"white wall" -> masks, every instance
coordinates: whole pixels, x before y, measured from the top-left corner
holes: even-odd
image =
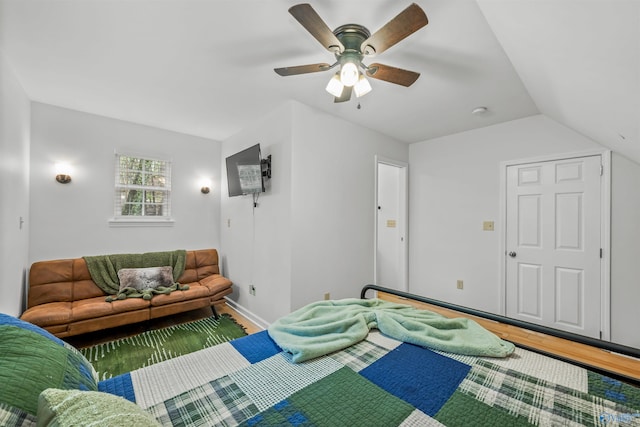
[[[290,312],[291,254],[291,154],[292,150],[291,123],[291,112],[293,104],[289,102],[274,110],[251,126],[223,142],[222,153],[223,174],[221,194],[222,204],[221,215],[222,221],[221,232],[224,274],[234,282],[234,292],[231,299],[267,323]],[[267,192],[260,195],[258,207],[254,209],[252,196],[228,197],[225,158],[233,154],[258,143],[261,147],[263,159],[272,154],[272,178],[268,184]],[[256,296],[249,294],[249,285],[256,286]]]
[[[221,143],[214,141],[43,104],[32,103],[31,192],[31,229],[29,257],[30,261],[77,257],[112,253],[157,251],[179,249],[219,248],[220,241],[219,234],[220,155]],[[173,227],[110,227],[108,221],[113,215],[115,150],[169,159],[172,163],[172,213],[175,223]],[[64,185],[55,181],[54,164],[59,161],[69,162],[72,167],[72,182]],[[201,194],[199,181],[202,176],[211,177],[213,184],[212,191],[207,195]]]
[[[500,305],[500,284],[499,185],[500,161],[600,148],[598,144],[544,116],[540,115],[410,145],[410,292],[498,314]],[[612,201],[612,293],[612,337],[614,341],[640,347],[639,337],[632,337],[632,330],[624,330],[623,325],[640,324],[640,316],[630,301],[620,306],[628,295],[638,295],[638,266],[630,259],[616,258],[621,252],[628,251],[637,255],[638,218],[640,214],[638,188],[640,172],[637,165],[614,155]],[[636,194],[627,200],[630,209],[620,214],[622,194]],[[635,233],[636,245],[631,247],[629,242],[621,240],[628,229]],[[484,220],[496,221],[495,232],[481,231]],[[455,289],[458,278],[464,280],[464,290]]]
[[[30,103],[11,66],[0,50],[0,312],[16,316],[21,315],[24,299],[25,271],[28,265],[29,221],[29,163],[30,141]],[[25,221],[21,226],[20,217]]]
[[[273,174],[269,190],[260,196],[258,208],[253,209],[251,196],[232,197],[222,196],[222,245],[225,254],[224,271],[236,286],[232,299],[267,323],[310,302],[322,299],[325,292],[330,292],[333,298],[358,297],[361,287],[373,281],[374,186],[375,154],[406,161],[408,146],[384,136],[292,101],[271,112],[249,128],[223,142],[223,158],[257,143],[261,144],[263,157],[272,154]],[[256,296],[249,294],[249,284],[256,286]]]
[[[373,283],[374,275],[375,186],[376,155],[400,161],[408,161],[408,145],[394,139],[297,103],[294,115],[293,171],[292,176],[293,216],[292,310],[322,298],[327,291],[333,299],[352,297],[359,297],[361,288],[367,284]]]
[[[640,349],[640,334],[636,328],[640,323],[640,316],[638,308],[640,299],[640,165],[613,152],[612,159],[612,195],[611,230],[612,237],[611,252],[611,315],[612,341],[626,344]]]

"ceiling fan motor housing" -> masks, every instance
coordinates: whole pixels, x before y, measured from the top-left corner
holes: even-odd
[[[336,59],[341,63],[347,62],[351,61],[360,64],[365,54],[361,51],[361,44],[371,36],[370,31],[364,26],[356,24],[346,24],[336,28],[333,33],[344,46],[344,52],[335,52]]]

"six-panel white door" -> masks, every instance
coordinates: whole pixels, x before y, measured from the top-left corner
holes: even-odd
[[[601,156],[590,156],[580,158],[516,165],[507,167],[506,268],[506,296],[507,316],[542,325],[596,338],[600,337],[601,247]]]

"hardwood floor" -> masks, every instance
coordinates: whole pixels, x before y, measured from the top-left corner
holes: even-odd
[[[505,324],[425,303],[415,301],[378,291],[378,298],[386,300],[406,304],[436,312],[447,317],[467,317],[473,319],[485,328],[504,339],[526,348],[534,349],[553,356],[569,360],[614,374],[623,376],[640,383],[640,360],[587,345]]]
[[[226,304],[221,304],[216,306],[217,314],[221,314],[225,313],[230,315],[241,325],[245,328],[247,334],[251,334],[262,331],[263,329],[255,324],[232,308]]]

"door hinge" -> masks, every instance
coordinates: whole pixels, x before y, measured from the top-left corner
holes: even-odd
[[[599,254],[600,258],[603,258],[603,250],[601,247],[600,250]]]
[[[599,339],[602,340],[602,335],[603,335],[601,330],[600,332],[599,330]]]
[[[604,168],[604,167],[601,163],[600,168],[600,176],[603,176]]]

